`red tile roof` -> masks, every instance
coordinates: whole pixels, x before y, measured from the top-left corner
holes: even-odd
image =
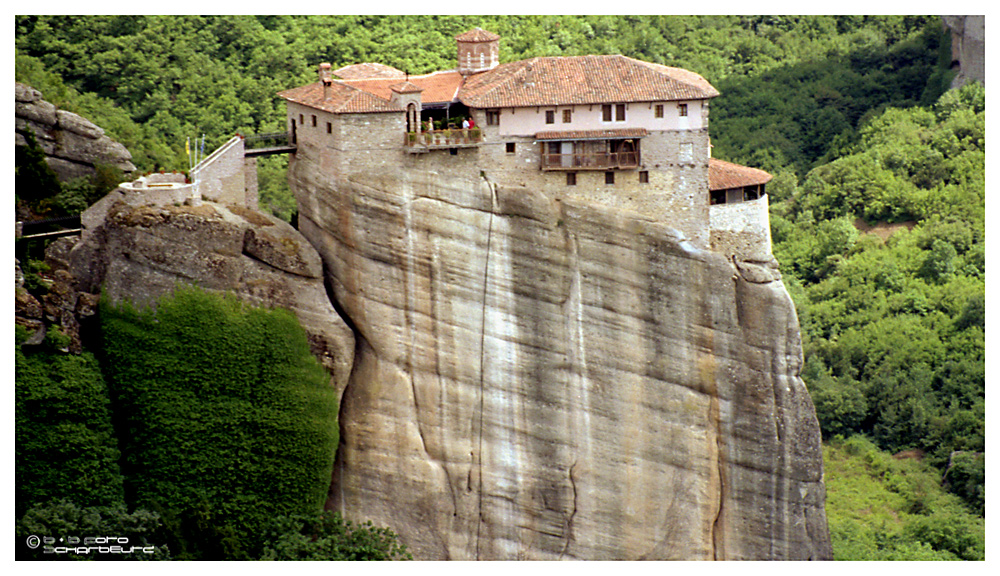
[[[450,102],[457,100],[457,95],[462,84],[463,76],[454,70],[436,72],[420,76],[410,76],[407,81],[424,90],[421,97],[424,104]],[[391,99],[391,86],[399,82],[399,79],[360,79],[358,80],[343,80],[344,84],[363,90],[386,100]]]
[[[342,67],[334,71],[333,74],[342,79],[383,78],[404,78],[406,73],[391,66],[378,63],[361,63]]]
[[[536,133],[535,138],[539,140],[571,140],[604,139],[631,138],[648,136],[648,131],[643,128],[629,128],[627,129],[587,130],[565,131],[548,131]]]
[[[605,56],[553,57],[539,57],[501,65],[491,70],[476,74],[468,78],[459,94],[460,101],[469,106],[477,108],[630,102],[664,101],[712,98],[719,95],[718,91],[699,75],[686,70],[649,63],[618,55]]]
[[[329,93],[325,95],[323,84],[319,82],[279,92],[278,96],[290,101],[333,113],[362,113],[401,112],[403,109],[390,103],[387,99],[380,98],[363,90],[348,85],[342,82],[334,81],[329,87]],[[397,82],[391,79],[390,83]]]
[[[418,93],[423,91],[424,89],[408,81],[397,83],[389,86],[391,91],[403,94],[408,93]]]
[[[736,164],[716,159],[709,158],[709,187],[710,191],[729,189],[768,183],[773,177],[765,171]]]
[[[464,42],[487,42],[499,40],[500,36],[494,33],[486,31],[477,27],[477,28],[470,30],[455,37],[456,40]]]
[[[422,90],[421,101],[426,104],[439,104],[459,101],[471,107],[482,108],[686,100],[713,98],[720,93],[702,77],[687,70],[649,63],[618,55],[607,56],[541,57],[501,65],[465,78],[456,69],[410,77],[405,81]],[[343,67],[334,74],[352,76],[332,83],[330,100],[324,100],[320,84],[313,84],[280,92],[279,97],[333,112],[386,112],[400,110],[389,103],[394,85],[407,76],[392,67],[371,63]],[[477,29],[460,35],[485,39],[487,32]]]

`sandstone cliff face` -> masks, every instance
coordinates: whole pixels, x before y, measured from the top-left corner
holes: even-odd
[[[341,442],[328,506],[394,528],[418,559],[830,559],[831,552],[825,517],[819,430],[810,398],[799,376],[802,357],[796,312],[775,270],[765,265],[731,262],[717,254],[693,248],[670,227],[579,200],[558,201],[531,189],[495,187],[486,179],[417,171],[385,172],[333,186],[320,166],[301,154],[290,163],[290,183],[299,201],[299,228],[319,251],[339,305],[356,328],[357,350],[341,409]]]
[[[970,15],[968,16],[942,16],[945,27],[951,30],[952,67],[957,69],[957,73],[951,84],[951,88],[957,88],[969,82],[978,82],[985,85],[985,15]]]
[[[95,164],[108,164],[127,172],[135,171],[130,152],[123,145],[106,136],[103,129],[77,114],[59,109],[51,103],[46,101],[38,90],[20,83],[15,83],[15,111],[16,145],[26,145],[23,134],[29,132],[34,134],[40,146],[47,156],[46,161],[62,181],[93,174]]]
[[[93,224],[66,256],[67,267],[75,280],[76,288],[84,293],[99,293],[114,302],[126,299],[139,304],[147,304],[174,290],[178,283],[194,284],[206,289],[232,293],[254,305],[289,309],[295,313],[308,335],[313,352],[333,375],[332,383],[342,392],[351,369],[354,351],[354,336],[332,306],[323,284],[321,262],[316,252],[298,232],[285,222],[242,207],[208,203],[192,206],[131,206],[115,199],[116,191],[84,213],[84,222]],[[98,219],[91,216],[94,210],[102,213]]]

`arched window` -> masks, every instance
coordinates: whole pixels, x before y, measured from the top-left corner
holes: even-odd
[[[416,105],[413,102],[407,105],[407,132],[419,132],[420,128],[419,119],[417,115]]]

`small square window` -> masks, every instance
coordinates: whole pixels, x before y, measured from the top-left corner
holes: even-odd
[[[640,171],[639,174],[639,182],[642,183],[648,183],[649,181],[649,176],[648,171]]]
[[[455,156],[458,154],[458,149],[456,148],[449,148],[449,151],[450,155]]]
[[[507,142],[509,143],[506,143],[506,153],[511,154],[515,153],[515,143],[511,142]]]
[[[621,122],[625,120],[626,104],[616,104],[616,110],[615,121]]]
[[[555,111],[551,110],[547,110],[549,111],[545,111],[545,123],[548,124],[554,124],[555,122]]]
[[[565,109],[562,113],[562,122],[565,123],[571,123],[572,119],[572,110],[570,109]]]
[[[656,104],[654,110],[654,117],[657,118],[663,118],[664,116],[664,105],[660,104]]]
[[[679,116],[683,117],[688,116],[688,105],[686,104],[679,104],[678,108],[679,110]]]
[[[604,122],[608,122],[612,121],[612,107],[609,103],[602,106],[602,119]]]
[[[605,173],[605,183],[610,185],[614,184],[615,178],[615,173],[611,171]]]
[[[326,132],[329,134],[333,133],[332,132],[332,124],[329,122],[327,122],[326,125]]]
[[[570,186],[575,186],[577,183],[577,174],[574,172],[566,172],[566,184]]]
[[[312,115],[311,118],[313,127],[316,127],[317,123],[317,117],[314,115]]]
[[[710,205],[725,204],[726,202],[726,190],[715,190],[710,192]]]
[[[300,125],[304,125],[304,116],[305,115],[301,114],[299,116],[299,123]]]
[[[486,124],[489,126],[495,126],[499,124],[500,111],[495,109],[493,110],[486,110]]]

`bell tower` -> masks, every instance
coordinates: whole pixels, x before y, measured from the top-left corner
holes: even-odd
[[[458,71],[463,75],[468,75],[492,69],[499,64],[499,35],[484,30],[480,28],[476,28],[456,36],[457,45]]]

